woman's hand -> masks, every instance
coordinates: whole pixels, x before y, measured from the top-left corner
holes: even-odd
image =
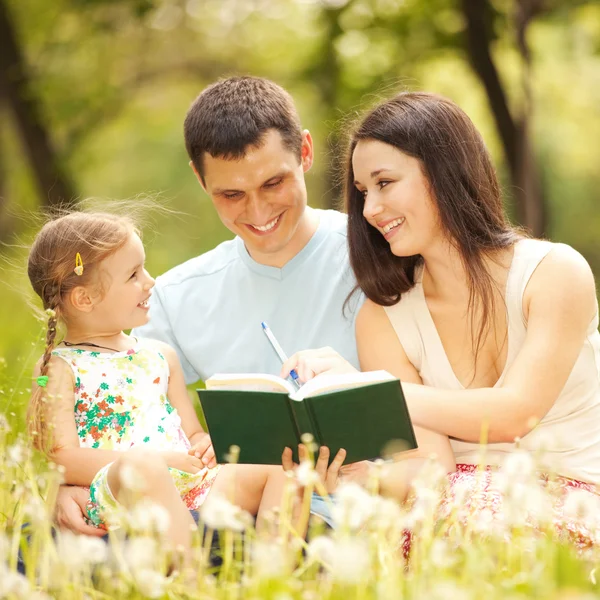
[[[326,373],[331,374],[351,373],[358,371],[353,366],[331,347],[326,347],[318,349],[300,351],[293,355],[283,364],[280,377],[285,378],[289,376],[291,370],[295,370],[300,380],[305,382],[320,374]]]
[[[315,471],[329,494],[333,493],[336,489],[339,482],[339,477],[340,469],[346,457],[346,450],[340,449],[328,467],[330,452],[329,447],[321,446],[315,465]],[[298,466],[293,461],[291,448],[285,448],[282,457],[282,465],[285,471],[290,471]],[[300,462],[310,460],[308,449],[304,444],[299,444],[298,449],[299,458]]]
[[[90,498],[88,489],[81,487],[65,485],[61,485],[58,491],[54,514],[54,519],[56,523],[60,528],[69,530],[77,534],[89,535],[100,537],[106,535],[106,530],[95,527],[86,523],[84,516],[87,514],[87,504]]]
[[[217,463],[214,450],[209,433],[203,432],[194,436],[192,445],[188,452],[188,454],[200,459],[204,465],[209,468],[213,468],[217,466]]]
[[[159,453],[167,464],[168,467],[193,474],[197,473],[207,467],[200,458],[198,458],[185,452],[175,451],[164,451]]]

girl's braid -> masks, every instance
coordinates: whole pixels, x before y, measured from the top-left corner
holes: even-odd
[[[48,367],[52,351],[54,349],[57,325],[58,324],[57,313],[59,309],[60,299],[60,284],[54,284],[48,292],[47,299],[45,303],[48,315],[48,319],[46,335],[46,341],[45,348],[40,369],[40,375],[47,376]]]

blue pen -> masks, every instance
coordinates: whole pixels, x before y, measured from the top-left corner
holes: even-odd
[[[270,329],[266,323],[267,322],[261,322],[262,328],[269,341],[277,354],[283,364],[288,358]],[[293,368],[290,372],[290,376],[299,389],[301,386],[297,372]]]

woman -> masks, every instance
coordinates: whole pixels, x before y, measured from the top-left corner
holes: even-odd
[[[536,453],[543,446],[547,465],[569,485],[591,489],[600,482],[600,336],[598,332],[598,306],[593,275],[584,258],[569,246],[532,239],[507,223],[496,174],[483,140],[467,115],[450,100],[428,93],[404,93],[380,105],[366,116],[351,139],[347,164],[346,188],[350,257],[359,286],[368,297],[357,318],[356,333],[362,370],[386,369],[401,379],[414,424],[450,439],[459,471],[472,471],[480,461],[481,440],[488,442],[485,463],[497,467],[517,447]],[[301,352],[284,364],[284,374],[294,367],[302,380],[332,369],[339,371],[351,368],[330,349]]]

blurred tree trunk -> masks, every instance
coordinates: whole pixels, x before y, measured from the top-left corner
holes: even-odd
[[[75,193],[70,182],[63,171],[56,151],[52,144],[49,132],[42,119],[39,103],[32,90],[30,77],[5,0],[0,0],[0,87],[3,91],[0,95],[6,97],[6,103],[14,116],[17,129],[39,190],[43,205],[71,204],[74,200]]]
[[[326,177],[326,186],[321,203],[325,209],[333,208],[342,209],[342,203],[341,194],[342,188],[339,175],[341,173],[343,158],[340,152],[340,133],[336,121],[338,117],[339,104],[338,99],[339,76],[340,68],[335,47],[335,43],[342,32],[339,22],[339,18],[342,8],[327,7],[323,11],[323,18],[325,23],[324,46],[321,54],[322,58],[305,76],[317,83],[317,87],[321,93],[321,99],[325,108],[326,120],[331,121],[333,125],[327,138],[328,170]]]
[[[538,0],[517,0],[518,9],[516,16],[518,45],[523,61],[523,79],[524,107],[520,115],[513,116],[507,101],[507,97],[491,54],[492,22],[492,11],[489,0],[462,0],[462,7],[467,25],[467,49],[471,65],[484,86],[501,141],[510,173],[517,217],[520,223],[530,229],[535,236],[543,236],[546,224],[545,203],[542,183],[539,168],[535,159],[529,135],[529,127],[532,111],[532,102],[530,84],[530,57],[526,41],[526,32],[528,24],[539,8]]]

